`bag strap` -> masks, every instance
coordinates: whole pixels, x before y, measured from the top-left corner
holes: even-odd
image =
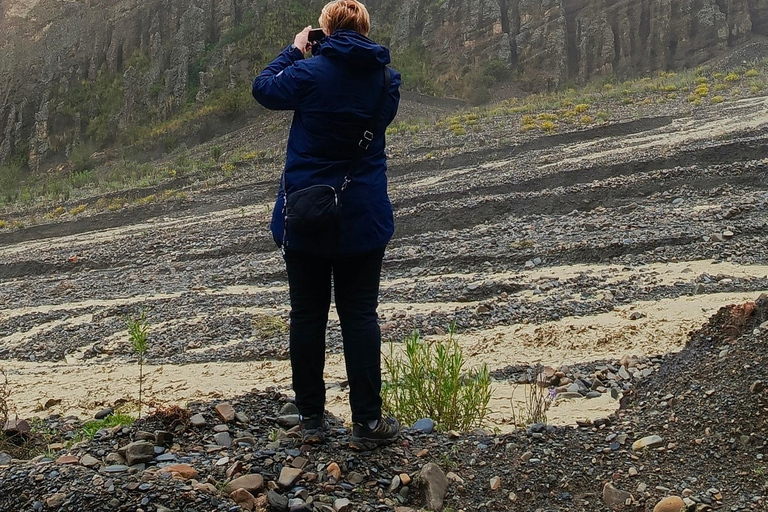
[[[374,137],[384,106],[389,90],[391,79],[391,73],[389,67],[384,65],[384,79],[382,88],[374,113],[370,119],[367,129],[365,129],[355,151],[355,156],[350,162],[348,171],[341,186],[342,192],[351,180],[351,175],[357,163],[361,161]]]

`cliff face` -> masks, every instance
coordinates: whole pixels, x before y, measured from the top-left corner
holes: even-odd
[[[248,45],[262,38],[277,48],[289,40],[276,34],[288,29],[295,11],[312,23],[324,2],[311,0],[0,0],[0,164],[20,155],[35,164],[45,156],[67,150],[75,140],[99,136],[102,141],[133,122],[166,120],[190,101],[204,102],[216,87],[241,87],[265,56],[250,56]],[[756,35],[768,36],[768,0],[369,0],[368,7],[395,55],[412,46],[424,46],[433,58],[435,72],[458,81],[460,69],[479,65],[496,59],[519,71],[521,78],[537,86],[556,86],[566,81],[581,82],[599,74],[629,75],[696,65]],[[242,39],[241,27],[248,27],[251,39]],[[88,94],[99,97],[97,106]]]

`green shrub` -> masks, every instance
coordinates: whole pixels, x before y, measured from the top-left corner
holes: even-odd
[[[397,353],[391,343],[389,355],[384,358],[384,365],[387,378],[382,387],[383,406],[386,412],[409,424],[426,417],[433,419],[440,430],[468,430],[473,427],[482,425],[488,410],[491,394],[490,375],[486,365],[469,372],[464,371],[465,362],[462,350],[454,338],[455,330],[451,325],[449,338],[444,341],[423,342],[416,330],[404,343],[404,353]]]
[[[80,142],[73,146],[69,156],[69,161],[72,166],[73,173],[77,174],[82,172],[91,170],[94,166],[94,161],[92,157],[96,149],[94,145],[88,142]]]
[[[8,165],[6,166],[0,166],[0,199],[9,202],[15,200],[18,194],[21,178],[21,168],[16,165]]]
[[[760,74],[758,70],[754,68],[747,70],[744,76],[748,78],[751,78],[759,76],[759,74]]]

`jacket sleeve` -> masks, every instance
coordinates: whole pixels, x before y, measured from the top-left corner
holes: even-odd
[[[298,69],[294,64],[304,59],[300,50],[289,46],[254,79],[252,86],[252,95],[263,106],[272,110],[297,110],[304,95],[306,80],[306,71]]]
[[[391,113],[387,121],[388,126],[394,119],[398,111],[400,98],[400,91],[399,91],[402,81],[400,73],[394,70],[391,70],[390,85],[390,91],[389,96],[393,106]]]

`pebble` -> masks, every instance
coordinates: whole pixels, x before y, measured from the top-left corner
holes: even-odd
[[[129,469],[128,466],[124,465],[109,465],[111,466],[106,466],[101,469],[102,472],[110,474],[115,473],[119,473],[127,471]]]
[[[602,496],[604,503],[610,507],[622,508],[634,501],[634,499],[631,493],[618,489],[611,483],[606,483],[603,488]]]
[[[109,407],[108,407],[97,412],[93,417],[97,420],[101,420],[106,418],[114,413],[114,412],[113,408]]]
[[[336,512],[351,512],[352,508],[352,504],[350,500],[346,498],[339,498],[334,501],[333,507]]]
[[[652,512],[684,512],[688,509],[683,499],[677,496],[671,496],[661,500],[661,501],[657,503]]]
[[[129,444],[123,448],[121,450],[124,455],[126,462],[128,466],[152,461],[155,455],[155,447],[153,443],[142,441],[138,441]]]
[[[497,476],[490,478],[490,486],[491,490],[495,491],[499,489],[501,486],[501,480],[502,479]]]
[[[230,490],[244,489],[250,492],[258,492],[264,487],[264,480],[262,476],[254,473],[250,473],[234,479],[227,485]]]
[[[200,476],[198,472],[193,466],[186,464],[172,464],[174,465],[169,465],[162,468],[157,472],[162,473],[170,473],[172,476],[186,480],[192,479],[196,479]]]
[[[63,504],[66,499],[66,495],[63,493],[56,493],[46,499],[46,503],[47,507],[52,508],[59,508]]]
[[[354,485],[358,485],[363,482],[364,478],[365,477],[361,474],[353,471],[348,474],[347,479],[348,482]]]
[[[434,463],[431,462],[424,465],[419,473],[419,480],[422,484],[426,508],[433,510],[442,510],[444,499],[448,489],[448,479],[441,469]]]
[[[298,480],[302,473],[302,470],[295,468],[283,467],[281,471],[278,479],[278,483],[280,486],[285,488],[290,487]]]
[[[341,470],[338,464],[333,462],[327,466],[326,471],[329,476],[335,479],[337,482],[341,480]]]
[[[661,446],[664,444],[663,438],[657,435],[652,435],[640,439],[636,441],[632,444],[632,451],[639,451],[648,448],[653,448]]]
[[[223,447],[228,448],[232,445],[232,441],[230,436],[228,432],[220,432],[213,435],[216,444]]]
[[[293,402],[289,402],[282,406],[279,412],[280,415],[299,415],[300,412],[297,406]]]
[[[198,428],[205,427],[207,423],[205,417],[201,414],[196,414],[192,416],[191,416],[189,421],[191,425]]]
[[[225,423],[229,423],[234,422],[235,418],[236,412],[232,405],[226,402],[224,402],[216,405],[215,409],[220,419]]]
[[[81,457],[80,461],[79,461],[81,465],[88,467],[95,467],[99,465],[100,463],[99,459],[96,458],[88,454],[86,454]]]
[[[433,432],[435,426],[435,422],[430,418],[422,418],[414,423],[413,429],[419,431],[429,434]]]

